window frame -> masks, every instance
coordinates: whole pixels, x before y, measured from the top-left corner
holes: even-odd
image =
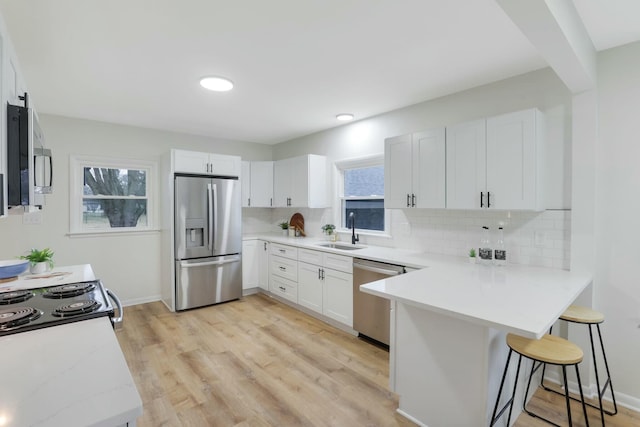
[[[89,235],[93,236],[121,234],[133,234],[151,232],[155,232],[159,230],[157,221],[158,215],[157,176],[158,163],[154,161],[94,156],[71,155],[69,165],[70,169],[69,176],[70,188],[69,192],[70,214],[69,236],[84,236]],[[107,228],[88,228],[84,226],[82,213],[83,201],[86,197],[84,193],[84,170],[88,167],[94,167],[118,169],[127,169],[144,170],[146,174],[147,226]]]
[[[347,169],[353,169],[377,166],[384,166],[384,153],[379,153],[360,157],[341,160],[334,162],[335,169],[336,195],[335,199],[334,218],[335,223],[340,225],[336,228],[336,232],[351,233],[351,228],[342,225],[346,224],[343,212],[343,201],[348,200],[357,200],[361,198],[350,198],[348,199],[344,197],[344,171]],[[369,235],[379,237],[390,237],[390,211],[385,206],[384,211],[384,230],[380,230],[362,229],[356,228],[356,233],[364,235]],[[382,197],[373,197],[384,201],[384,196]],[[373,199],[370,196],[366,199]]]

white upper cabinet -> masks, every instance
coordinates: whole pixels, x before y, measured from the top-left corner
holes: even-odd
[[[447,127],[446,132],[446,192],[447,208],[456,209],[474,209],[486,206],[486,147],[486,133],[485,120],[483,119]]]
[[[327,165],[325,156],[311,155],[303,156],[280,160],[274,162],[274,176],[273,203],[274,207],[298,207],[321,208],[328,207],[327,186]]]
[[[173,156],[173,168],[175,172],[202,174],[206,174],[218,176],[224,176],[239,177],[241,173],[241,161],[240,157],[210,153],[181,150],[172,150]]]
[[[250,204],[251,207],[273,207],[273,193],[274,171],[274,162],[270,161],[256,161],[251,163]]]
[[[251,162],[247,161],[241,161],[241,174],[240,178],[241,184],[241,191],[242,207],[250,207],[251,203],[250,187],[251,185]]]
[[[453,126],[447,128],[447,147],[446,151],[447,163],[447,207],[456,209],[543,210],[539,170],[542,156],[542,114],[535,108]]]
[[[543,145],[542,140],[542,115],[537,109],[532,109],[499,116],[487,119],[487,191],[491,208],[500,209],[529,210],[542,210],[541,175],[539,171]]]
[[[446,185],[445,160],[446,153],[445,132],[444,127],[386,139],[385,141],[385,208],[407,208],[411,207],[424,208],[445,208]]]

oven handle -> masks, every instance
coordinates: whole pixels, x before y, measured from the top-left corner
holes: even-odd
[[[119,329],[122,327],[123,319],[123,308],[122,304],[117,296],[109,289],[104,288],[110,299],[115,302],[118,310],[119,316],[115,318],[110,318],[114,329]]]

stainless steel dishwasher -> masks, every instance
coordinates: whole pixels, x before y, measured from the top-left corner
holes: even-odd
[[[405,267],[386,263],[354,258],[353,263],[353,327],[362,337],[373,339],[388,346],[390,334],[390,304],[389,300],[361,292],[359,288],[361,285],[405,273]]]

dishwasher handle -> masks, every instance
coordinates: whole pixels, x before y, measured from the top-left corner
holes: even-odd
[[[355,269],[356,268],[368,271],[386,275],[390,276],[394,276],[399,275],[405,272],[393,269],[389,269],[380,267],[376,267],[354,261],[353,265]]]

